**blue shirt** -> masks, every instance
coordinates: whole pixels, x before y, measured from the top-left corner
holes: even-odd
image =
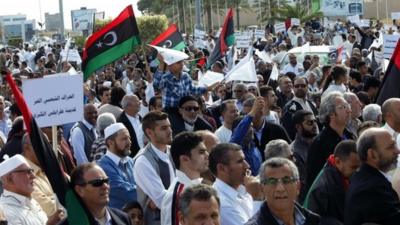
[[[178,107],[179,101],[182,97],[190,95],[199,95],[203,94],[207,92],[207,87],[202,87],[194,86],[192,80],[188,74],[184,72],[182,72],[179,79],[176,78],[176,76],[169,72],[163,73],[157,70],[154,75],[153,86],[156,89],[161,90],[162,94],[162,102],[164,108],[173,107]]]
[[[249,163],[251,171],[253,176],[255,176],[258,174],[260,166],[262,162],[262,158],[260,152],[256,146],[253,139],[249,145],[244,145],[243,140],[245,136],[251,125],[251,123],[253,119],[250,115],[246,115],[241,121],[238,125],[233,131],[232,135],[231,140],[230,142],[235,143],[241,145],[243,151],[245,156],[246,161]]]

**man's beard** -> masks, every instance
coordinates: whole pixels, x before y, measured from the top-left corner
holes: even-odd
[[[308,138],[313,138],[317,136],[318,134],[318,132],[314,133],[310,131],[306,130],[303,128],[302,135],[303,137]]]

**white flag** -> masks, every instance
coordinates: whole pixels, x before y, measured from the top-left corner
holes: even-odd
[[[257,77],[254,60],[252,55],[253,49],[252,51],[252,47],[249,47],[247,54],[240,62],[231,69],[225,77],[226,82],[227,81],[231,81],[235,80],[238,81],[242,81],[257,82]]]

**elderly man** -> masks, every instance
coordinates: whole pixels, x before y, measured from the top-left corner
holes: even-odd
[[[33,183],[35,178],[34,171],[26,160],[22,155],[18,154],[4,161],[0,165],[0,176],[4,191],[0,198],[0,211],[3,211],[7,220],[10,225],[54,225],[58,223],[63,216],[63,212],[61,210],[57,210],[53,215],[48,218],[36,200],[32,199],[32,193],[34,190],[34,185]]]
[[[281,76],[278,81],[279,87],[279,91],[276,92],[277,98],[278,96],[277,104],[279,107],[283,109],[288,101],[292,99],[294,95],[293,92],[293,83],[291,79],[287,76]]]
[[[290,147],[290,146],[285,140],[281,139],[277,139],[269,142],[265,147],[265,148],[264,152],[265,160],[267,160],[271,158],[278,157],[286,158],[291,160],[295,159],[293,157],[293,153]]]
[[[246,95],[248,92],[247,86],[245,84],[239,83],[237,84],[235,84],[233,88],[234,97],[236,100],[236,105],[239,111],[241,112],[243,109],[243,104],[246,99]]]
[[[361,121],[358,119],[361,115],[362,110],[360,101],[356,94],[355,94],[351,92],[345,92],[343,96],[346,101],[350,104],[352,113],[351,114],[351,119],[347,125],[346,127],[348,131],[350,131],[353,135],[354,137],[358,137],[358,136],[357,132],[360,125],[361,125]]]
[[[196,225],[200,224],[219,225],[220,223],[220,201],[218,196],[216,192],[212,187],[205,185],[200,184],[188,188],[180,195],[179,200],[179,221],[181,225]]]
[[[107,150],[106,154],[102,157],[98,163],[101,168],[102,168],[109,178],[110,182],[110,206],[116,208],[121,209],[126,203],[137,200],[136,191],[136,187],[133,172],[133,166],[134,164],[133,159],[129,157],[131,143],[128,129],[121,123],[116,123],[107,127],[104,132],[105,134],[104,138],[106,142]]]
[[[126,225],[130,225],[132,224],[127,214],[117,209],[113,208],[107,206],[109,202],[109,192],[110,188],[109,183],[109,179],[104,171],[99,166],[94,163],[84,163],[77,167],[71,174],[71,183],[78,197],[86,207],[95,221],[88,221],[92,224],[103,224]],[[79,223],[81,218],[72,218],[68,218],[59,224],[61,225],[75,224]]]
[[[359,170],[350,178],[350,185],[346,195],[344,215],[344,224],[348,225],[372,223],[390,225],[395,225],[399,223],[400,219],[400,201],[398,196],[392,187],[389,178],[386,173],[396,167],[397,158],[400,151],[396,144],[394,138],[390,132],[383,128],[371,128],[364,131],[360,136],[357,143],[357,150],[362,164]]]
[[[260,170],[260,180],[265,200],[257,212],[245,225],[255,225],[278,224],[299,224],[316,225],[320,223],[320,219],[319,216],[304,208],[297,204],[296,201],[300,189],[299,176],[297,168],[293,162],[284,158],[271,158],[263,163]]]
[[[400,146],[400,134],[399,136],[400,130],[400,98],[390,98],[384,102],[382,106],[382,110],[383,118],[386,123],[383,127],[385,129],[391,134],[397,144],[397,146]]]
[[[289,63],[283,67],[282,71],[281,69],[281,74],[285,75],[286,73],[291,72],[296,74],[296,76],[299,76],[304,70],[304,69],[302,64],[297,62],[297,58],[295,54],[291,53],[290,55],[289,53]]]
[[[348,131],[346,130],[346,126],[351,118],[351,108],[350,104],[346,102],[341,93],[337,92],[331,92],[322,98],[320,109],[320,122],[324,123],[324,128],[314,140],[309,149],[307,161],[307,187],[309,188],[324,165],[329,155],[333,153],[336,146],[340,141],[350,139],[355,139],[353,135]]]
[[[362,115],[363,121],[373,121],[379,123],[377,124],[382,124],[383,119],[382,116],[381,106],[380,106],[377,104],[369,104],[365,106],[362,111]]]
[[[104,136],[104,132],[105,128],[106,128],[112,124],[116,123],[116,120],[113,114],[106,112],[108,113],[104,113],[99,116],[96,123],[97,125],[96,127],[99,133],[99,135],[95,141],[93,142],[91,152],[91,157],[93,161],[97,161],[101,159],[102,156],[106,153],[107,149],[107,147]]]

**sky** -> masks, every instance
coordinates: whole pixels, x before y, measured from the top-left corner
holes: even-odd
[[[137,4],[138,0],[63,0],[64,21],[64,25],[66,29],[71,29],[71,10],[76,10],[82,7],[91,8],[96,8],[98,12],[105,11],[105,18],[115,18],[124,8],[130,4],[132,4],[134,8],[135,15],[137,16],[141,15],[137,8]],[[0,8],[0,15],[14,15],[19,13],[26,15],[28,20],[33,19],[37,22],[41,21],[44,23],[45,18],[44,16],[45,12],[53,14],[59,12],[59,0],[12,0],[3,3]],[[39,28],[36,24],[37,30]]]

